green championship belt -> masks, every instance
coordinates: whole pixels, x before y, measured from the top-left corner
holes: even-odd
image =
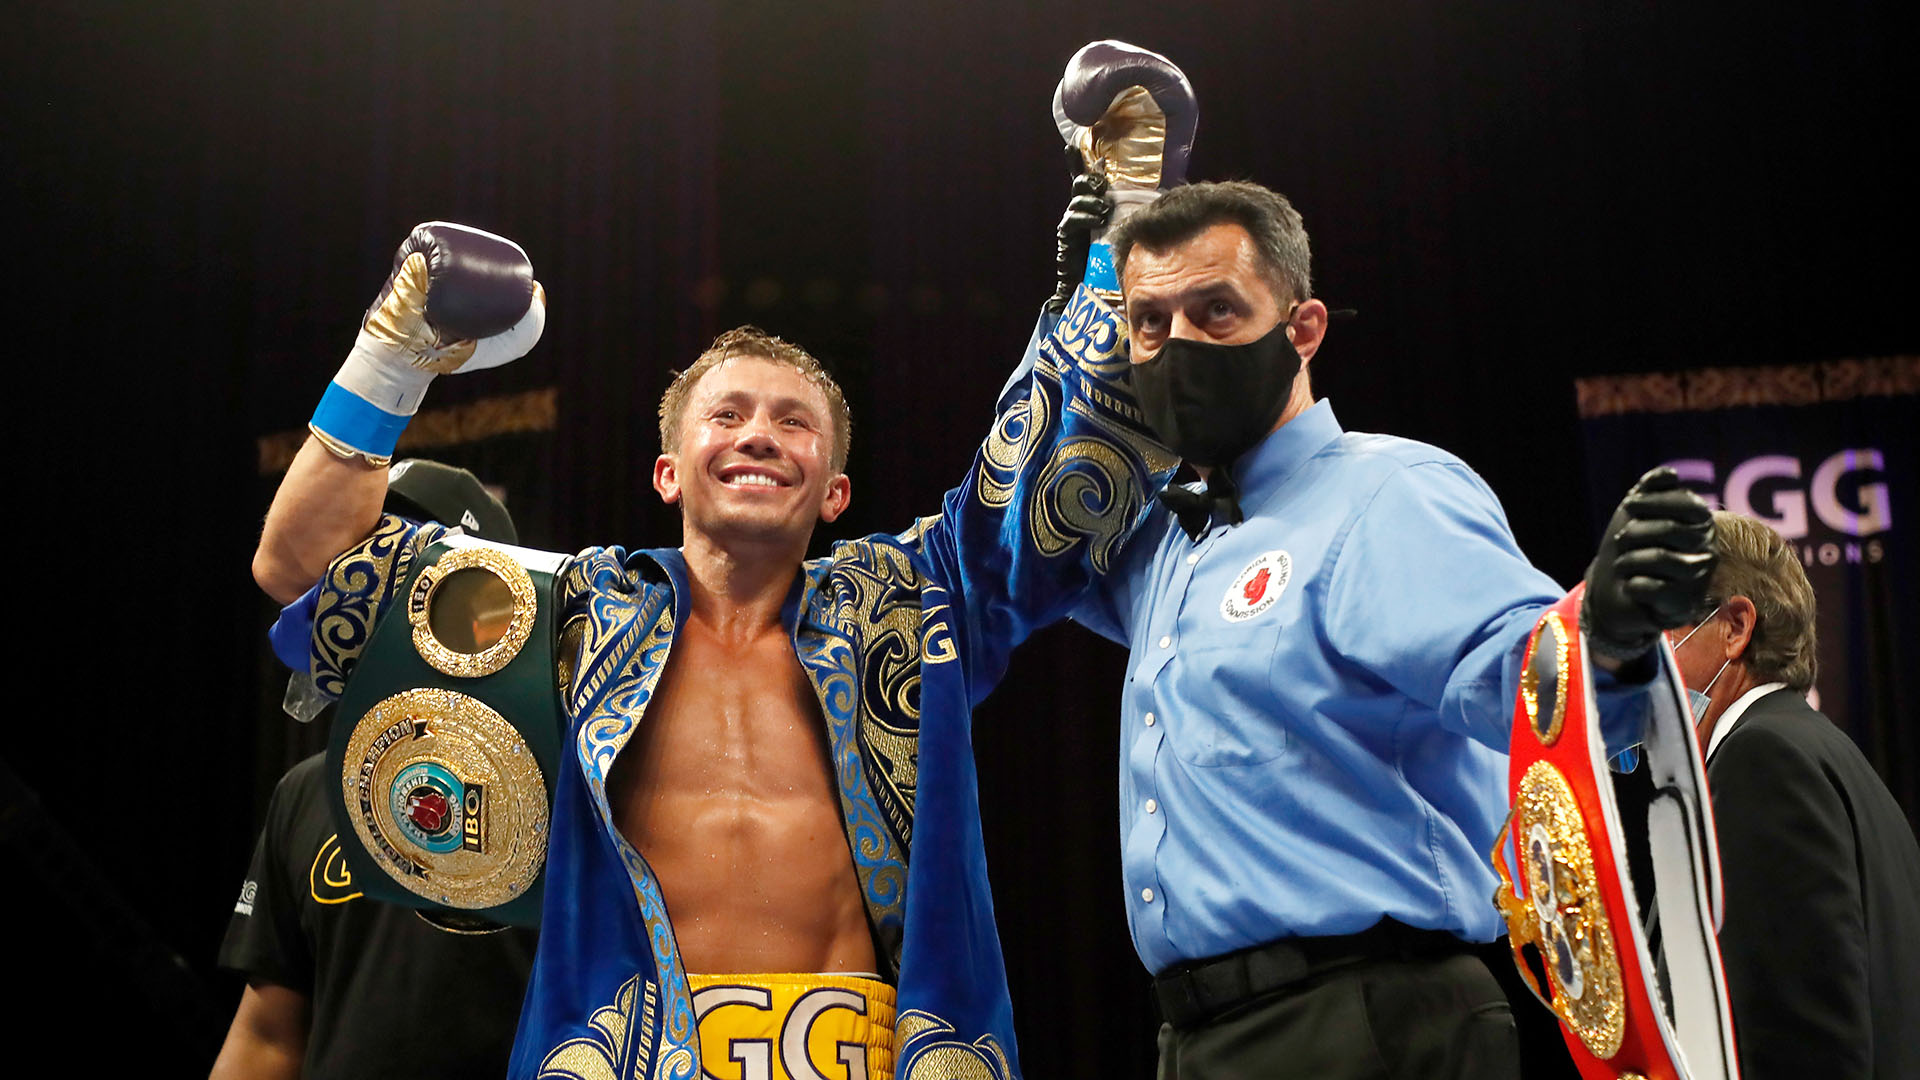
[[[342,695],[326,755],[329,774],[339,779],[332,811],[353,878],[368,898],[448,914],[457,922],[474,918],[526,926],[538,925],[554,783],[565,727],[556,681],[557,577],[567,557],[455,535],[432,544],[419,557],[403,592],[406,607],[381,618]]]

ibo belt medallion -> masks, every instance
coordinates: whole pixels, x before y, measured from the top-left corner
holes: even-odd
[[[449,690],[414,689],[381,700],[360,719],[347,744],[341,790],[357,837],[394,880],[416,895],[453,908],[472,910],[499,906],[526,892],[543,864],[548,836],[548,796],[540,769],[520,733],[495,711],[474,698]]]

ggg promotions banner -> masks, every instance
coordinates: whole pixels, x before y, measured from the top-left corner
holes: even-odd
[[[1893,357],[1762,368],[1727,368],[1580,379],[1576,384],[1585,437],[1589,502],[1597,530],[1612,511],[1620,493],[1648,468],[1668,463],[1711,504],[1764,521],[1795,546],[1816,593],[1819,667],[1812,702],[1860,745],[1914,821],[1920,819],[1920,600],[1920,357]]]

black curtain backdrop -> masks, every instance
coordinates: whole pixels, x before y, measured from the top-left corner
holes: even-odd
[[[1600,0],[1565,3],[1322,0],[1175,6],[1126,0],[1032,4],[505,2],[270,4],[99,2],[24,7],[9,19],[5,138],[22,341],[12,351],[18,532],[16,694],[4,839],[18,874],[16,979],[51,1056],[111,1054],[151,1075],[204,1074],[239,989],[211,966],[273,780],[310,737],[267,709],[280,689],[259,656],[268,610],[247,574],[266,491],[256,440],[301,428],[409,226],[439,217],[500,231],[525,244],[552,299],[545,341],[519,365],[435,384],[429,408],[556,387],[550,471],[522,537],[545,546],[674,543],[678,524],[648,490],[659,390],[714,332],[749,320],[805,343],[843,376],[854,408],[854,508],[819,540],[904,527],[960,476],[1051,282],[1052,229],[1067,192],[1047,103],[1063,63],[1082,42],[1111,35],[1164,51],[1185,67],[1202,100],[1194,177],[1258,179],[1290,194],[1313,233],[1319,293],[1362,317],[1338,325],[1312,368],[1347,427],[1420,437],[1462,455],[1501,493],[1521,544],[1558,581],[1576,580],[1592,546],[1571,379],[1583,375],[1915,353],[1912,204],[1910,34],[1895,5],[1840,1],[1814,9]],[[1121,916],[1114,797],[1119,651],[1065,626],[1028,644],[976,721],[988,845],[1029,1077],[1150,1076],[1156,1015]]]

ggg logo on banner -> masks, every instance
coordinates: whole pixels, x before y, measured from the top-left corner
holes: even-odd
[[[1723,503],[1727,510],[1765,522],[1791,542],[1810,536],[1809,502],[1817,520],[1836,533],[1859,538],[1892,529],[1886,455],[1877,448],[1842,449],[1821,461],[1803,486],[1801,458],[1782,454],[1765,454],[1742,461],[1727,469]],[[1689,458],[1666,462],[1686,481],[1706,486],[1700,493],[1712,507],[1723,505],[1712,489],[1716,481],[1716,462],[1707,459]]]
[[[1291,557],[1284,549],[1265,553],[1254,559],[1236,578],[1227,590],[1221,605],[1221,614],[1228,622],[1240,622],[1256,617],[1274,605],[1291,579]]]

